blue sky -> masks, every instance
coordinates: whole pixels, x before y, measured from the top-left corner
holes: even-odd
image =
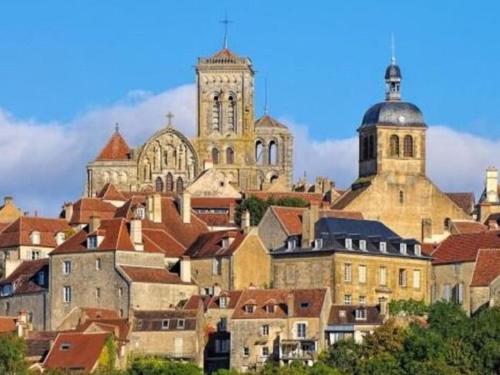
[[[229,46],[237,52],[252,57],[257,72],[257,99],[259,111],[263,105],[263,76],[268,75],[271,112],[309,125],[312,136],[319,139],[327,134],[342,137],[352,135],[365,109],[383,96],[383,71],[390,58],[390,34],[395,33],[398,60],[404,75],[404,98],[420,105],[429,124],[443,124],[480,135],[499,136],[500,97],[497,88],[500,83],[497,15],[500,11],[499,2],[431,1],[328,1],[306,2],[272,1],[54,1],[20,1],[0,3],[0,106],[20,118],[34,118],[40,121],[59,121],[68,120],[91,108],[109,105],[135,89],[159,92],[194,80],[193,66],[198,56],[210,54],[220,48],[223,31],[220,21],[226,9],[233,22],[229,31]]]
[[[256,115],[261,115],[264,104],[264,77],[268,77],[270,113],[290,127],[295,136],[295,178],[307,170],[311,181],[317,174],[333,178],[339,187],[347,187],[357,176],[357,149],[356,130],[366,109],[384,97],[383,75],[391,54],[391,34],[395,34],[397,58],[403,73],[403,98],[421,107],[428,125],[427,173],[444,191],[473,191],[478,195],[482,189],[485,167],[498,164],[500,145],[499,45],[497,19],[500,12],[500,2],[432,1],[265,1],[65,0],[0,1],[0,195],[14,195],[20,206],[28,210],[55,214],[63,201],[77,199],[84,190],[85,164],[93,159],[119,121],[121,131],[133,147],[139,145],[166,123],[163,115],[170,110],[175,113],[174,125],[188,135],[193,135],[196,119],[194,67],[197,57],[210,55],[221,48],[224,28],[220,21],[226,11],[233,22],[229,29],[229,47],[237,53],[251,57],[256,71]]]

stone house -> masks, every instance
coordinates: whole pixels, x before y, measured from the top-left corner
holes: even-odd
[[[485,232],[451,235],[438,246],[432,253],[431,292],[431,299],[434,301],[442,299],[460,304],[467,313],[473,313],[477,308],[485,303],[485,298],[476,294],[472,295],[471,285],[480,249],[491,249],[500,248],[500,231],[488,231]]]
[[[376,305],[382,299],[414,299],[429,302],[429,290],[430,258],[422,253],[420,243],[413,239],[403,239],[379,221],[329,218],[314,219],[314,209],[310,214],[305,216],[300,243],[297,236],[290,236],[283,247],[274,250],[271,254],[273,271],[273,286],[277,288],[330,288],[333,303],[341,305],[369,304]]]
[[[314,362],[318,355],[325,347],[325,330],[331,303],[330,294],[327,289],[250,289],[243,291],[235,308],[230,321],[231,341],[230,367],[242,372],[260,368],[269,360],[279,361],[280,364],[286,364],[298,360],[310,365]]]
[[[178,274],[170,272],[165,266],[165,253],[168,249],[159,249],[158,243],[169,243],[170,239],[152,241],[147,230],[151,224],[148,219],[133,219],[129,221],[119,218],[101,220],[94,217],[89,225],[67,240],[50,254],[50,275],[49,292],[52,329],[58,326],[66,315],[76,307],[85,307],[106,308],[119,311],[121,317],[127,317],[130,310],[152,310],[172,308],[182,300],[186,299],[197,292],[197,288],[191,281],[190,277],[182,278]],[[154,234],[168,238],[168,232],[159,230]],[[182,272],[181,264],[181,275],[185,276],[187,272]]]
[[[133,311],[132,324],[132,330],[130,335],[129,352],[141,355],[155,355],[174,360],[186,360],[191,361],[203,368],[203,357],[205,342],[203,307],[201,304],[198,308],[194,309],[161,310],[145,311]]]
[[[478,252],[472,279],[470,286],[471,300],[471,310],[475,311],[485,306],[496,306],[500,305],[500,247],[495,249],[480,249]]]
[[[23,212],[16,206],[12,197],[6,196],[4,199],[4,203],[0,207],[0,231],[7,225],[18,219],[19,217],[23,216]]]
[[[217,291],[243,289],[253,286],[260,287],[269,286],[271,273],[270,263],[270,257],[256,230],[252,230],[247,233],[237,230],[230,230],[205,233],[200,235],[198,239],[189,247],[185,254],[186,262],[188,257],[191,264],[191,275],[203,294],[218,294]]]
[[[32,216],[21,216],[5,228],[0,233],[0,258],[2,261],[3,277],[9,276],[24,260],[33,260],[43,258],[47,258],[49,253],[57,246],[63,243],[72,231],[71,228],[65,220],[59,219],[47,218]]]
[[[36,260],[24,261],[6,278],[0,280],[0,313],[9,316],[16,316],[22,311],[26,313],[28,318],[28,323],[36,330],[47,330],[50,316],[48,306],[49,260],[45,258]]]

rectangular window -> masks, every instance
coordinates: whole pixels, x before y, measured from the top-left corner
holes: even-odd
[[[399,269],[399,286],[405,288],[403,287],[407,287],[407,270],[405,269]]]
[[[355,319],[358,320],[366,320],[367,318],[367,313],[366,309],[362,308],[355,310]]]
[[[118,297],[121,299],[123,295],[123,288],[119,287],[121,288],[118,288]]]
[[[63,302],[67,303],[71,302],[72,298],[72,294],[71,287],[69,286],[64,286],[63,289]]]
[[[71,261],[67,260],[63,262],[63,274],[67,275],[71,273],[72,266]]]
[[[367,247],[366,249],[366,240],[360,240],[359,242],[359,246],[360,250],[365,251],[366,251]]]
[[[40,251],[36,250],[32,250],[31,253],[31,259],[34,260],[39,259],[40,257]]]
[[[367,270],[366,265],[360,265],[358,268],[358,279],[359,283],[366,283],[367,279],[367,275],[366,270]]]
[[[344,297],[344,304],[347,305],[351,305],[352,303],[352,296],[350,294],[346,294]]]
[[[227,297],[223,296],[221,296],[219,300],[219,304],[220,308],[227,308]]]
[[[452,290],[452,300],[453,302],[458,304],[462,304],[463,300],[463,284],[461,283],[459,283],[455,285]]]
[[[407,244],[405,243],[401,243],[400,246],[400,253],[404,255],[408,254],[407,253]]]
[[[96,270],[101,270],[101,260],[102,259],[98,258],[96,260]]]
[[[222,267],[222,260],[219,258],[214,258],[213,261],[213,275],[221,275]]]
[[[413,273],[413,288],[416,289],[420,289],[421,285],[421,271],[419,270],[414,270]]]
[[[177,329],[184,329],[185,325],[185,320],[183,319],[179,319],[177,322]]]
[[[226,332],[227,330],[227,317],[221,317],[218,328],[219,332]]]
[[[385,267],[380,267],[379,270],[379,284],[382,286],[386,286],[387,284],[387,268]]]
[[[387,252],[387,243],[382,241],[382,242],[379,243],[379,248],[380,252],[385,253]]]
[[[267,346],[263,346],[262,349],[262,356],[264,357],[268,357],[269,355],[269,347]]]
[[[297,337],[298,338],[306,338],[307,332],[307,328],[305,323],[297,323],[296,327]]]
[[[450,284],[444,284],[443,289],[443,299],[448,302],[452,301],[451,300],[451,288]]]
[[[87,245],[88,249],[96,249],[97,247],[97,236],[91,236],[87,238]]]
[[[361,305],[365,305],[366,303],[366,296],[359,296],[359,304]]]
[[[244,357],[248,357],[250,354],[250,352],[249,347],[243,347],[243,355]]]
[[[352,265],[350,264],[345,264],[344,267],[344,281],[347,282],[351,282],[352,280]]]
[[[415,244],[414,250],[415,248],[415,255],[417,256],[421,256],[421,245],[419,244]]]
[[[345,248],[349,250],[352,250],[352,239],[350,238],[346,238],[345,241]]]
[[[169,327],[169,321],[168,319],[164,319],[163,321],[162,319],[162,330],[167,330]]]
[[[262,325],[261,328],[261,332],[263,336],[268,336],[269,334],[269,325]]]
[[[101,295],[101,290],[100,288],[96,288],[96,293],[95,291],[96,297],[96,299],[100,299]]]

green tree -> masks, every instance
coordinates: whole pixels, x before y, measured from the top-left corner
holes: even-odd
[[[434,330],[446,338],[453,337],[467,337],[470,331],[470,322],[464,310],[458,305],[453,303],[442,301],[438,301],[430,307],[428,320],[430,328]]]
[[[402,350],[404,346],[404,342],[406,338],[406,333],[405,329],[397,325],[393,320],[389,320],[383,325],[375,329],[373,333],[366,336],[362,346],[362,351],[366,357],[369,357],[383,353],[396,353]]]
[[[27,364],[25,360],[26,345],[24,340],[14,335],[7,334],[9,335],[0,335],[0,374],[11,375],[20,375],[27,374]]]
[[[363,360],[360,364],[356,373],[358,375],[401,375],[405,373],[403,371],[400,367],[398,362],[395,357],[391,354],[386,352],[382,352]]]
[[[354,369],[357,367],[357,363],[361,355],[361,347],[352,340],[342,340],[337,342],[327,351],[320,355],[319,361],[331,367],[339,370],[343,373],[350,374],[354,373]]]
[[[297,207],[308,207],[309,202],[300,197],[285,197],[277,199],[269,198],[267,200],[263,200],[254,196],[250,196],[242,201],[236,210],[235,221],[240,226],[243,213],[248,210],[250,214],[251,226],[257,226],[260,222],[269,206],[276,205],[274,206]]]

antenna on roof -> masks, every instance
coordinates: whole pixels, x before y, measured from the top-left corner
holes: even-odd
[[[224,35],[223,44],[223,48],[226,49],[228,48],[228,25],[233,22],[232,21],[228,19],[227,12],[226,10],[224,19],[219,22],[223,24],[224,24]]]
[[[396,64],[395,44],[395,40],[393,32],[391,35],[391,62],[392,64]]]
[[[268,83],[267,74],[265,77],[265,95],[264,110],[264,114],[267,115],[268,113]]]

